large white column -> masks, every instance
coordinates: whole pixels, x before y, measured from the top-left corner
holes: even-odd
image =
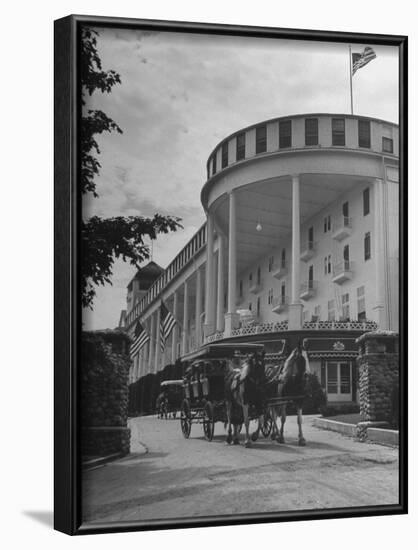
[[[206,337],[213,334],[215,326],[215,299],[214,276],[214,254],[213,250],[214,246],[214,228],[213,215],[208,212],[207,217],[207,228],[206,251],[206,267],[205,274],[206,278],[205,285],[205,318],[204,331]]]
[[[299,175],[292,175],[292,254],[291,277],[291,302],[289,306],[289,329],[294,330],[302,329],[302,311],[303,307],[300,301],[300,186]]]
[[[189,292],[188,283],[187,279],[184,283],[184,290],[183,313],[183,323],[182,346],[182,351],[183,355],[187,353],[188,349],[187,350],[188,334],[188,320],[189,318],[188,311]]]
[[[150,347],[150,343],[149,341],[145,344],[144,349],[144,361],[143,374],[145,375],[149,373],[149,366],[150,364],[149,359]]]
[[[386,221],[384,217],[385,210],[383,200],[383,183],[381,179],[376,179],[373,186],[374,196],[374,233],[371,244],[371,256],[374,262],[375,268],[375,303],[373,309],[375,321],[378,323],[378,328],[384,330],[388,328],[387,303],[385,277],[388,266],[384,235]]]
[[[173,300],[173,315],[177,322],[176,323],[172,331],[172,340],[171,361],[173,365],[177,359],[177,354],[178,338],[179,332],[178,317],[179,319],[178,310],[178,292],[175,290]]]
[[[140,378],[141,378],[142,364],[142,356],[144,352],[144,348],[143,348],[139,350],[138,355],[138,369],[136,375],[137,379]]]
[[[224,237],[218,231],[218,251],[217,274],[217,307],[216,326],[216,330],[220,332],[224,330],[224,283],[224,241]]]
[[[155,359],[155,354],[156,332],[156,328],[155,324],[156,319],[155,312],[151,314],[150,325],[150,331],[149,354],[149,373],[153,373],[154,371]]]
[[[229,194],[229,234],[228,245],[229,249],[228,264],[228,310],[225,316],[225,334],[226,336],[230,335],[233,329],[237,327],[238,321],[238,317],[236,311],[236,276],[237,272],[236,243],[236,197],[235,192],[231,191]]]
[[[156,329],[155,335],[156,333],[155,346],[155,362],[154,371],[155,373],[159,371],[161,366],[162,356],[160,346],[161,345],[160,340],[160,317],[161,311],[159,306],[155,314],[156,318]]]
[[[199,267],[196,272],[196,288],[195,311],[195,330],[196,348],[199,348],[202,343],[201,326],[202,301],[202,285],[201,270]]]

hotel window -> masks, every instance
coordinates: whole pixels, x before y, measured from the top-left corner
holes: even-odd
[[[249,312],[250,311],[252,311],[252,303],[251,301],[248,305]]]
[[[271,305],[273,301],[273,289],[271,289],[273,288],[269,289],[268,294],[268,304]]]
[[[350,269],[350,260],[349,245],[345,245],[343,248],[343,254],[344,266],[344,270],[349,271]]]
[[[257,317],[261,316],[260,315],[261,303],[260,297],[258,297],[257,300]]]
[[[274,262],[274,256],[270,256],[269,259],[268,267],[268,271],[271,272],[273,270]]]
[[[215,152],[212,157],[212,177],[216,172],[216,152]]]
[[[331,216],[329,215],[324,218],[324,233],[329,232],[331,229]]]
[[[329,300],[328,303],[328,321],[335,321],[335,304],[334,300]]]
[[[342,295],[342,320],[349,320],[350,316],[349,301],[349,293],[347,293]]]
[[[326,361],[327,369],[326,368],[327,377],[327,394],[341,395],[340,399],[347,401],[351,399],[352,387],[352,383],[351,362],[334,362]]]
[[[332,146],[345,146],[345,120],[340,118],[332,118]]]
[[[282,283],[281,288],[281,303],[284,304],[285,304],[286,299],[285,294],[286,294],[286,290],[285,283]]]
[[[242,133],[237,135],[236,140],[236,161],[240,160],[245,159],[245,133]]]
[[[291,120],[287,120],[285,121],[280,121],[279,124],[279,148],[286,148],[291,147],[292,143],[291,144],[292,139],[291,132],[292,128],[291,124]]]
[[[363,215],[365,216],[369,214],[370,210],[370,190],[371,189],[367,188],[363,191]]]
[[[358,122],[358,141],[359,147],[367,148],[371,148],[370,127],[370,121],[360,120]]]
[[[314,318],[311,320],[316,322],[320,320],[321,312],[321,307],[320,305],[316,305],[314,309]]]
[[[244,281],[240,280],[239,285],[239,296],[242,297],[243,295],[243,282]]]
[[[314,286],[313,280],[314,276],[314,266],[312,265],[310,265],[308,269],[308,288],[313,290]]]
[[[371,241],[370,232],[368,232],[365,234],[364,241],[364,257],[365,261],[369,260],[371,257]]]
[[[366,319],[366,315],[365,294],[365,288],[366,287],[362,286],[357,288],[357,305],[358,317],[358,321],[365,321]]]
[[[228,142],[226,142],[222,144],[221,158],[222,160],[222,168],[224,168],[228,166]]]
[[[305,145],[309,146],[310,145],[318,145],[318,118],[309,118],[305,120]]]
[[[283,248],[281,254],[281,267],[284,268],[286,267],[286,249]]]
[[[256,154],[266,152],[267,148],[266,129],[266,125],[264,125],[256,127]]]
[[[349,202],[347,201],[342,204],[342,213],[344,225],[345,227],[349,222]]]
[[[313,250],[314,244],[314,230],[313,226],[308,229],[308,246],[309,250]]]
[[[331,273],[331,255],[329,255],[324,258],[324,274],[326,275]]]
[[[253,277],[252,273],[250,273],[249,276],[249,283],[250,287],[252,285]]]
[[[257,284],[260,285],[261,283],[261,269],[262,268],[258,267],[257,272]]]
[[[385,137],[382,137],[382,151],[385,152],[389,153],[393,153],[393,139]]]

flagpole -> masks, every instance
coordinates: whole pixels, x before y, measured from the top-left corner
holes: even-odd
[[[351,43],[349,46],[349,62],[350,82],[350,91],[351,109],[351,113],[353,116],[353,99],[352,80],[352,60]]]

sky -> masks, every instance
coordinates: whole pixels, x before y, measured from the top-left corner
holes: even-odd
[[[206,219],[200,201],[200,191],[206,179],[206,162],[213,148],[225,137],[241,128],[268,119],[286,115],[315,112],[350,113],[349,62],[348,44],[233,37],[118,29],[98,29],[98,50],[104,70],[113,69],[120,74],[122,83],[115,86],[110,94],[95,93],[87,100],[87,109],[101,109],[123,129],[123,135],[115,133],[99,136],[101,172],[95,179],[99,198],[85,197],[83,203],[83,216],[99,215],[103,217],[137,215],[152,216],[157,213],[181,216],[183,228],[175,233],[159,236],[153,246],[153,260],[165,268]],[[354,114],[375,117],[398,123],[398,48],[368,44],[352,45],[352,52],[362,52],[366,45],[374,47],[377,57],[353,76]],[[93,311],[85,310],[83,316],[84,329],[91,330],[117,327],[121,310],[126,307],[126,286],[135,273],[135,267],[116,260],[113,272],[112,285],[97,288]]]

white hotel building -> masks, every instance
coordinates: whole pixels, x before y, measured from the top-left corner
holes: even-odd
[[[273,119],[241,130],[225,138],[210,154],[207,164],[207,179],[201,191],[201,201],[208,220],[173,260],[145,294],[133,295],[135,286],[129,286],[126,328],[132,334],[138,319],[149,332],[151,339],[134,360],[130,376],[131,383],[187,356],[206,343],[216,341],[239,341],[264,342],[268,354],[277,354],[305,339],[308,348],[311,368],[316,371],[331,402],[356,401],[356,337],[374,328],[398,330],[399,270],[399,142],[397,125],[379,119],[341,114],[306,114]],[[158,340],[159,310],[161,298],[178,321],[162,356]]]

